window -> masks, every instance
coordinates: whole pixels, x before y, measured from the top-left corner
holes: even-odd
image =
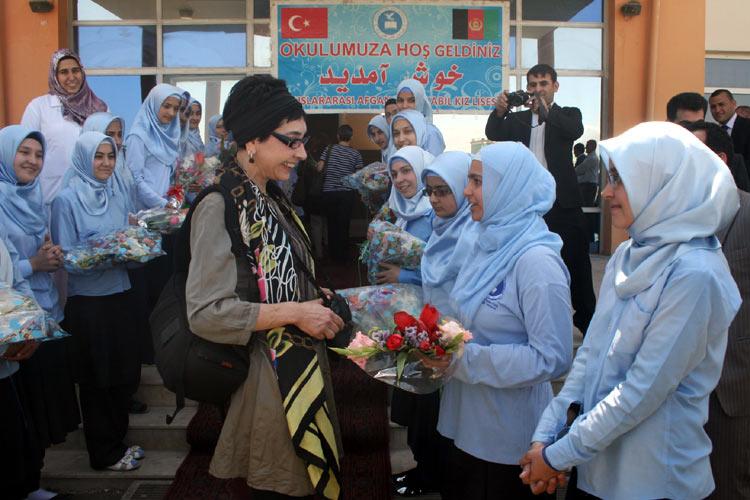
[[[131,68],[152,67],[156,66],[156,26],[80,26],[75,28],[75,38],[82,64],[89,70],[93,68],[112,68],[116,67]]]
[[[242,67],[246,65],[246,49],[247,45],[246,30],[245,25],[218,25],[202,26],[183,25],[179,26],[163,26],[163,35],[164,67]]]

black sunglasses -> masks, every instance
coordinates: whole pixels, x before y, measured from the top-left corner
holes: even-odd
[[[436,197],[441,198],[452,194],[452,191],[449,186],[445,185],[437,186],[433,187],[429,186],[424,186],[423,191],[424,195],[429,197],[434,193]]]
[[[270,136],[271,135],[287,146],[293,149],[297,149],[301,146],[306,145],[310,138],[309,136],[305,136],[301,138],[291,137],[275,132],[271,132]]]

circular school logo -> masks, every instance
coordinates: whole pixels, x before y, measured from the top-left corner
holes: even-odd
[[[408,21],[404,12],[400,8],[389,6],[381,9],[376,12],[373,18],[373,27],[375,32],[382,38],[392,40],[401,37],[405,32],[408,26]]]

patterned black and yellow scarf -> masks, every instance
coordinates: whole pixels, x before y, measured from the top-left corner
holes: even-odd
[[[266,335],[269,356],[277,375],[286,417],[293,445],[298,456],[305,462],[310,479],[318,494],[330,499],[338,499],[340,491],[340,477],[339,456],[334,426],[330,413],[334,403],[327,401],[325,381],[315,349],[316,341],[292,325],[271,329]],[[299,258],[307,258],[307,236],[301,222],[274,183],[268,182],[268,194],[263,194],[232,159],[217,171],[217,179],[235,199],[243,239],[248,248],[247,258],[257,279],[262,302],[268,304],[300,300],[300,290],[303,284],[295,266],[294,250]]]

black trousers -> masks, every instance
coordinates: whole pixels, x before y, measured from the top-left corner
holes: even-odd
[[[130,399],[135,390],[132,384],[103,388],[82,383],[78,387],[83,420],[83,429],[91,467],[95,469],[102,469],[114,464],[123,457],[128,447],[124,441],[128,428]]]
[[[596,303],[593,287],[591,263],[588,252],[589,234],[583,212],[578,208],[563,208],[554,205],[552,209],[544,218],[550,230],[558,234],[563,242],[561,256],[570,274],[571,286],[571,300],[574,310],[573,323],[584,335],[593,316]]]
[[[140,351],[136,340],[132,338],[128,317],[129,294],[125,292],[106,296],[77,296],[69,297],[66,305],[64,327],[72,336],[74,349],[72,365],[76,367],[83,427],[91,468],[102,469],[114,464],[122,458],[127,448],[124,441],[128,428],[130,399],[140,381]]]
[[[578,186],[582,196],[583,200],[583,206],[588,207],[592,207],[596,206],[595,201],[598,188],[598,184],[594,183],[590,183],[579,183]]]
[[[485,461],[467,453],[457,448],[452,440],[441,437],[441,479],[440,492],[443,500],[493,500],[506,499],[510,500],[537,499],[545,500],[554,498],[554,496],[545,494],[539,495],[533,495],[529,486],[522,483],[520,477],[521,469],[520,465],[501,464]]]
[[[158,300],[165,285],[173,273],[173,250],[176,239],[175,235],[162,234],[162,250],[168,254],[155,259],[147,263],[140,278],[141,282],[133,285],[133,291],[136,295],[138,307],[143,311],[138,313],[138,317],[143,325],[140,342],[141,348],[141,363],[154,364],[153,340],[148,319]]]
[[[328,235],[328,254],[336,263],[346,263],[349,256],[349,229],[352,211],[356,195],[354,191],[333,191],[323,193],[323,207],[324,213],[327,219]]]
[[[391,418],[395,423],[407,427],[407,443],[417,464],[412,477],[418,483],[427,487],[437,486],[439,482],[439,468],[440,446],[441,437],[437,430],[440,402],[440,392],[436,391],[429,394],[414,394],[398,389],[394,389],[392,398],[391,411]]]
[[[42,467],[41,448],[36,441],[33,423],[25,414],[16,390],[16,382],[15,375],[0,379],[0,443],[2,443],[2,453],[0,453],[0,489],[2,498],[13,500],[24,499],[31,492],[39,489],[40,473]]]

